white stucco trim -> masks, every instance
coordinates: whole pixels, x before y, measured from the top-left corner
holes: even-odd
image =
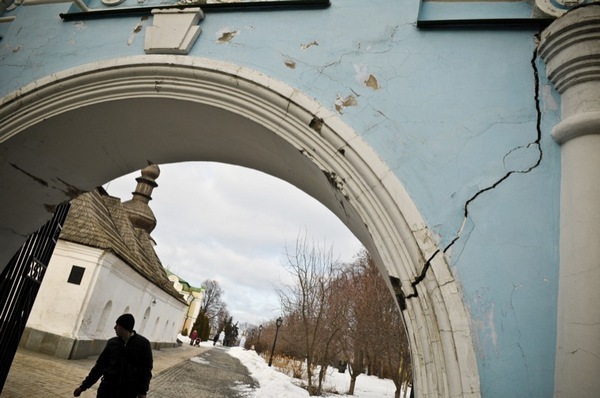
[[[169,55],[147,55],[99,62],[78,67],[41,79],[0,100],[0,142],[4,142],[33,126],[71,110],[75,118],[78,110],[109,102],[136,99],[149,99],[187,101],[224,110],[260,126],[280,138],[304,156],[306,167],[317,168],[328,177],[329,184],[317,186],[312,194],[340,218],[362,242],[376,260],[382,272],[400,278],[405,296],[414,293],[411,284],[421,272],[425,261],[438,249],[422,217],[409,195],[392,172],[362,139],[334,113],[303,93],[290,86],[251,69],[213,60]],[[407,309],[404,313],[411,345],[416,387],[420,397],[480,397],[480,382],[467,311],[460,290],[443,256],[437,256],[425,278],[417,287],[418,296],[407,301]],[[294,184],[301,185],[306,174],[305,188],[317,184],[316,175],[323,181],[323,175],[307,168],[306,173],[296,173]],[[276,175],[289,175],[287,159],[264,166],[263,171]]]

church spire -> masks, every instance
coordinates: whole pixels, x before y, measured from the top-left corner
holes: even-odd
[[[123,203],[124,208],[127,212],[129,220],[135,228],[145,230],[149,235],[156,226],[156,219],[151,209],[148,204],[151,199],[152,190],[158,186],[155,181],[160,174],[160,170],[157,164],[148,164],[150,165],[141,170],[141,176],[136,178],[137,184],[136,190],[132,193],[133,195],[132,199]]]

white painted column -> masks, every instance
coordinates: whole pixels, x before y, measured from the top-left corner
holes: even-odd
[[[554,397],[598,397],[600,393],[600,4],[595,4],[570,11],[552,23],[541,35],[540,53],[546,64],[549,78],[561,95],[562,121],[552,130],[553,137],[561,146],[562,173],[561,178],[560,242],[560,264]]]

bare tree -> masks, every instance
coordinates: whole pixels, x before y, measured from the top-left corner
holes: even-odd
[[[369,352],[371,363],[372,371],[381,377],[390,378],[396,385],[395,398],[399,398],[403,387],[412,379],[412,373],[410,359],[410,353],[404,324],[399,306],[379,272],[373,259],[367,253],[367,264],[365,270],[365,276],[368,281],[368,295],[371,301],[370,305],[377,314],[376,318],[369,319],[371,326],[371,332],[377,341]]]
[[[366,368],[369,374],[392,379],[396,386],[396,397],[398,398],[403,386],[412,378],[408,343],[400,310],[373,260],[364,248],[357,256],[353,264],[346,272],[349,276],[346,294],[350,294],[352,299],[349,314],[349,325],[345,340],[347,349],[346,353],[349,364],[348,368],[351,379],[348,394],[353,396],[357,378]]]
[[[353,396],[355,388],[357,377],[364,372],[365,364],[366,352],[373,336],[371,329],[373,322],[374,309],[372,308],[371,291],[370,293],[371,285],[367,272],[368,266],[368,253],[363,249],[357,256],[355,261],[347,271],[349,276],[345,294],[351,295],[351,302],[348,321],[348,328],[345,345],[346,353],[345,357],[348,364],[348,369],[350,376],[350,382],[348,394]]]
[[[329,282],[328,291],[328,302],[325,308],[325,321],[322,325],[322,329],[319,334],[323,337],[319,340],[320,344],[315,359],[315,363],[319,365],[318,383],[317,390],[320,394],[322,390],[327,368],[331,364],[338,364],[343,352],[343,339],[344,335],[347,331],[349,309],[352,295],[347,293],[344,288],[347,284],[347,275],[339,269]]]
[[[373,260],[365,249],[358,253],[354,262],[343,267],[333,259],[331,251],[323,251],[317,246],[308,244],[307,240],[298,238],[294,253],[287,252],[287,267],[295,282],[278,290],[287,330],[294,330],[294,335],[284,332],[280,350],[288,355],[305,360],[309,395],[320,395],[328,366],[347,362],[351,380],[348,394],[353,395],[358,376],[366,371],[371,375],[392,379],[396,386],[396,398],[412,378],[409,350],[401,312],[391,292]]]
[[[332,249],[325,250],[314,244],[310,244],[306,238],[298,237],[293,253],[286,248],[287,264],[283,264],[293,276],[294,284],[286,286],[278,290],[279,297],[285,317],[296,325],[298,333],[296,337],[306,358],[308,390],[310,396],[321,394],[322,383],[330,358],[336,336],[341,335],[342,323],[332,319],[335,298],[330,287],[333,281],[339,273],[339,263],[333,259]],[[316,364],[322,366],[319,374],[315,375]]]
[[[229,315],[226,305],[223,300],[224,291],[216,280],[206,280],[200,285],[203,289],[203,293],[201,305],[201,312],[205,313],[209,320],[212,329],[220,330],[221,324]]]

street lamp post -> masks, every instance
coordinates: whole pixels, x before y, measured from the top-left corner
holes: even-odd
[[[273,344],[269,361],[268,366],[271,367],[272,363],[273,355],[275,348],[279,329],[282,324],[283,321],[281,317],[279,317],[276,321],[276,332]]]
[[[263,327],[262,324],[260,324],[258,329],[259,331],[257,341],[257,345],[260,341],[260,338]]]

